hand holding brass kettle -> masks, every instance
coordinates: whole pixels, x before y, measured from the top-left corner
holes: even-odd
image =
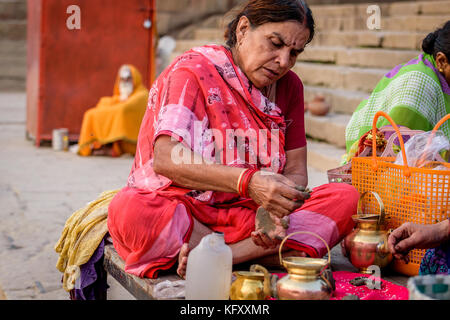
[[[379,195],[375,192],[369,191],[362,194],[358,202],[357,215],[351,216],[356,224],[355,229],[341,242],[343,254],[348,257],[353,266],[358,268],[361,273],[371,273],[367,268],[372,265],[376,265],[382,268],[387,266],[392,260],[392,255],[388,248],[388,238],[391,230],[386,230],[384,205]],[[371,215],[364,215],[361,208],[361,204],[364,197],[369,193],[373,195],[378,202],[380,213]]]

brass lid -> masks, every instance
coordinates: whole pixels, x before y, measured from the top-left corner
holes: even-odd
[[[297,257],[287,257],[283,259],[283,263],[286,268],[290,272],[303,274],[304,273],[319,272],[328,265],[328,260],[319,258]]]
[[[264,280],[264,274],[259,272],[241,271],[234,271],[236,272],[232,272],[237,276],[240,276],[248,278],[259,279],[257,280],[261,279]]]

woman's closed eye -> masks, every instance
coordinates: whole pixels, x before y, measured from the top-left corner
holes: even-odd
[[[283,43],[271,40],[272,45],[277,48],[280,48],[284,46],[284,45]]]

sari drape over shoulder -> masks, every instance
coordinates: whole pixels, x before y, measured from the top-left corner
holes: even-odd
[[[404,64],[397,66],[384,76],[377,85],[369,97],[361,102],[352,116],[346,128],[346,147],[348,152],[361,136],[371,129],[374,116],[377,111],[383,111],[390,115],[397,125],[402,125],[414,130],[431,131],[440,119],[450,112],[450,89],[445,79],[436,68],[436,63],[432,55],[424,53]],[[445,135],[450,139],[450,125],[447,121],[441,128]],[[380,118],[377,124],[378,128],[390,124],[386,119]]]
[[[286,162],[285,141],[286,124],[281,110],[250,83],[244,74],[234,63],[230,51],[222,46],[211,45],[192,49],[179,57],[157,78],[150,91],[147,109],[140,129],[135,159],[126,186],[114,198],[109,207],[108,228],[117,252],[125,261],[125,271],[141,277],[156,278],[158,271],[170,268],[177,260],[177,256],[183,243],[188,241],[191,235],[194,218],[212,230],[224,233],[226,243],[231,244],[249,238],[255,226],[255,213],[258,206],[252,199],[243,199],[236,193],[190,190],[173,185],[171,180],[164,176],[156,174],[153,169],[153,147],[156,139],[161,135],[168,135],[211,163],[247,168],[254,168],[282,174]],[[299,213],[298,217],[291,216],[291,230],[313,230],[333,244],[353,227],[351,216],[356,208],[358,193],[350,186],[339,185],[335,189],[328,187],[319,188],[312,196],[306,211]],[[301,249],[313,256],[326,254],[326,248],[315,239],[299,236],[287,241],[286,245],[296,249]],[[316,209],[323,210],[332,198],[341,204],[327,212],[327,216],[319,214]],[[341,193],[339,188],[344,188],[346,196],[334,199],[333,194],[338,197]]]
[[[82,156],[87,156],[91,155],[93,148],[98,148],[103,145],[119,141],[121,142],[122,152],[134,154],[136,147],[137,139],[141,122],[145,112],[148,98],[148,90],[143,84],[140,72],[133,65],[128,65],[131,70],[133,81],[134,90],[127,100],[121,101],[119,97],[119,75],[117,75],[113,91],[113,97],[102,97],[96,106],[86,111],[84,115],[78,144],[79,148],[78,154]]]

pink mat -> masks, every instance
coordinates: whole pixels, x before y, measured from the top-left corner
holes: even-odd
[[[358,296],[360,300],[408,300],[409,296],[409,292],[407,288],[399,285],[394,284],[388,281],[381,279],[381,289],[369,289],[366,285],[358,286],[351,285],[349,281],[357,277],[371,277],[368,275],[343,271],[337,271],[332,273],[335,280],[336,289],[331,298],[331,300],[340,300],[345,296],[350,294]],[[286,273],[276,273],[280,279],[286,275]]]

